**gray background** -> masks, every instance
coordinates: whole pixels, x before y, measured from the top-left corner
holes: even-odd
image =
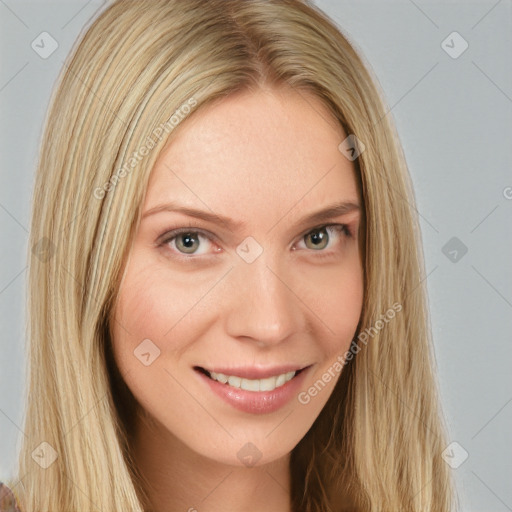
[[[429,0],[375,1],[317,0],[317,4],[329,14],[364,55],[379,80],[400,135],[415,188],[424,244],[431,316],[442,400],[452,444],[446,454],[454,469],[463,511],[512,511],[512,456],[510,435],[512,423],[511,347],[512,315],[512,171],[512,4],[511,0],[434,2]],[[64,59],[80,31],[101,4],[101,0],[63,2],[0,0],[1,71],[0,76],[1,129],[0,174],[0,334],[0,481],[14,472],[16,454],[22,435],[22,402],[25,379],[25,306],[26,258],[32,186],[42,124],[53,84]],[[53,54],[44,60],[30,46],[43,30],[50,33],[59,46]],[[459,56],[453,59],[440,44],[456,30],[470,46]],[[447,42],[455,53],[463,47],[453,38]]]

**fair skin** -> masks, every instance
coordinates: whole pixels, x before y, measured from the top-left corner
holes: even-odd
[[[362,209],[353,165],[337,148],[346,136],[323,104],[311,94],[283,87],[236,94],[198,110],[180,125],[153,168],[142,210],[142,219],[132,244],[114,312],[113,343],[116,363],[145,416],[135,419],[134,458],[146,482],[153,510],[159,512],[290,511],[289,454],[308,431],[332,393],[339,374],[305,405],[297,400],[297,393],[279,408],[269,412],[247,412],[235,408],[209,389],[209,378],[193,369],[241,366],[264,368],[293,363],[304,369],[296,391],[307,391],[351,345],[361,313],[363,297],[363,274],[358,237]],[[171,202],[223,216],[241,224],[236,227],[167,210],[148,214],[154,207]],[[360,206],[318,221],[301,220],[306,216],[342,201]],[[152,340],[145,348],[147,361],[157,346],[160,354],[147,366],[134,354],[143,340]],[[255,260],[249,264],[236,249],[263,250]],[[187,227],[193,240],[182,234],[169,241],[170,230]],[[352,236],[334,227],[324,227],[345,224]],[[257,245],[241,244],[248,237],[253,237]],[[242,458],[247,449],[255,458]]]

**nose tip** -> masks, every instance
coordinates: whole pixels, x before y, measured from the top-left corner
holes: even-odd
[[[260,347],[281,342],[289,337],[300,328],[302,315],[296,298],[291,290],[291,286],[283,272],[273,270],[267,263],[264,258],[259,258],[251,264],[243,263],[236,271],[237,275],[233,284],[234,289],[227,324],[228,334],[234,337],[250,339]]]

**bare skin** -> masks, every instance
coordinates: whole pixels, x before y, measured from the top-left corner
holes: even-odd
[[[358,238],[361,205],[353,165],[337,148],[346,136],[325,107],[315,96],[288,88],[243,92],[199,110],[181,125],[153,168],[143,207],[143,217],[135,237],[116,304],[113,337],[115,360],[144,415],[136,421],[134,454],[139,469],[146,481],[153,509],[158,512],[211,512],[233,510],[244,512],[290,512],[289,455],[315,421],[335,387],[339,372],[306,404],[298,401],[296,394],[276,411],[264,413],[240,411],[211,391],[208,378],[193,369],[241,366],[264,368],[290,363],[306,368],[299,391],[306,391],[331,369],[336,358],[350,347],[360,317],[363,297],[363,273]],[[229,227],[225,224],[166,210],[151,213],[157,206],[171,202],[229,218],[241,225]],[[341,201],[357,207],[324,219],[305,222],[304,217]],[[134,355],[143,340],[146,353],[147,365]],[[262,253],[250,263],[239,254],[254,254],[261,247]],[[171,230],[187,227],[187,233],[172,237]]]

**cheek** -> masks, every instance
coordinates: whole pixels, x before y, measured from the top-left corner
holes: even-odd
[[[192,279],[188,273],[169,272],[168,268],[159,261],[148,265],[149,256],[142,251],[138,253],[134,251],[121,286],[112,324],[113,348],[116,364],[135,397],[148,409],[151,401],[164,403],[171,396],[178,396],[182,392],[177,382],[170,376],[169,372],[174,375],[178,366],[181,373],[186,366],[183,361],[191,347],[211,329],[214,313],[211,306],[205,298],[212,286],[208,279]]]
[[[297,398],[300,405],[300,410],[312,417],[317,417],[326,403],[333,391],[343,370],[343,361],[355,335],[362,311],[364,290],[363,279],[363,271],[360,263],[327,272],[318,278],[315,282],[324,286],[308,287],[303,290],[309,302],[305,301],[316,314],[317,320],[316,324],[321,326],[315,334],[315,340],[321,355],[319,363],[308,384],[299,394]]]
[[[138,403],[156,417],[161,413],[163,404],[171,410],[174,404],[186,399],[179,382],[183,381],[183,376],[175,373],[175,366],[191,344],[204,330],[197,313],[199,309],[192,306],[199,300],[202,287],[191,286],[162,272],[161,264],[147,265],[147,260],[135,254],[132,258],[121,287],[113,318],[112,328],[114,357],[119,370]]]
[[[115,313],[115,329],[120,333],[120,337],[131,344],[140,342],[145,338],[160,340],[162,347],[169,343],[169,338],[180,340],[180,336],[173,336],[175,332],[192,323],[189,318],[195,317],[196,307],[208,290],[208,283],[203,283],[191,280],[187,275],[181,276],[162,271],[162,264],[144,265],[134,259],[131,266],[128,270],[119,293],[119,298]],[[173,348],[178,348],[173,341]]]
[[[360,319],[363,303],[363,269],[357,258],[349,260],[346,265],[342,265],[323,268],[307,274],[307,280],[301,280],[298,294],[302,301],[314,315],[317,324],[322,330],[322,334],[318,333],[317,342],[321,344],[323,351],[327,355],[344,350],[350,345]]]
[[[119,292],[119,299],[115,311],[115,331],[121,335],[115,339],[123,341],[123,346],[142,341],[140,336],[144,338],[154,336],[162,327],[163,319],[160,315],[165,306],[162,301],[165,297],[163,290],[151,275],[151,268],[140,272],[128,271]]]
[[[113,345],[116,359],[119,367],[123,371],[141,370],[141,364],[150,360],[157,360],[166,349],[171,349],[164,342],[166,333],[173,327],[180,315],[180,301],[176,301],[176,294],[168,294],[169,287],[159,278],[159,274],[153,266],[145,266],[137,265],[137,260],[132,260],[119,291],[119,297],[115,309],[112,329],[113,335]]]

